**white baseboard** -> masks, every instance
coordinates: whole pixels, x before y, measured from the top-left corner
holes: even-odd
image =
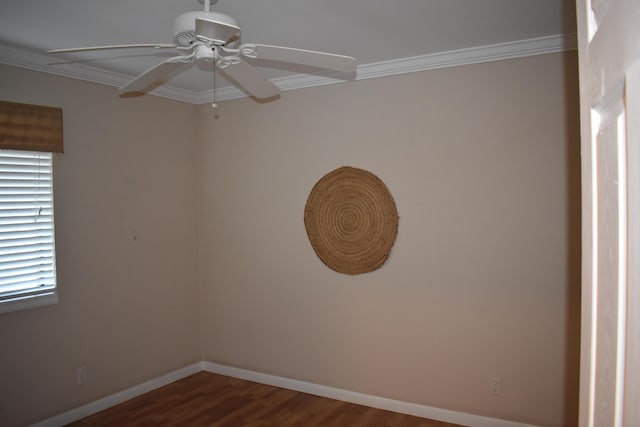
[[[448,410],[424,405],[406,402],[330,387],[302,381],[209,362],[200,362],[169,373],[135,386],[34,424],[31,427],[59,427],[86,417],[198,372],[205,371],[310,394],[420,417],[473,427],[537,427],[532,425]]]
[[[174,371],[130,388],[103,398],[37,423],[33,424],[32,427],[59,427],[86,417],[153,390],[181,379],[198,372],[204,370],[203,362],[200,362]]]
[[[390,399],[316,384],[223,365],[210,362],[203,362],[203,369],[210,372],[255,382],[315,395],[386,410],[441,421],[473,427],[537,427],[532,425],[448,410]]]

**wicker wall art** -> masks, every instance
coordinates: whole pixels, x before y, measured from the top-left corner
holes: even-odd
[[[307,235],[316,254],[328,267],[337,272],[353,275],[371,272],[381,267],[388,257],[396,238],[399,219],[394,201],[386,186],[377,176],[365,170],[351,167],[342,167],[327,174],[318,181],[310,192],[305,208],[304,219]]]

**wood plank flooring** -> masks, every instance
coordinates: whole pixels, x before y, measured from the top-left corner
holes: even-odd
[[[461,427],[456,425],[387,411],[321,397],[205,372],[200,372],[193,375],[68,425],[73,427],[94,426],[171,426],[244,427],[307,427],[320,426],[361,427],[365,426],[386,427]]]

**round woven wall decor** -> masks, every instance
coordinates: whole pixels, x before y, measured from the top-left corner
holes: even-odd
[[[309,195],[305,208],[304,220],[307,233],[312,246],[318,257],[330,268],[337,272],[354,275],[373,271],[382,266],[388,257],[396,238],[398,225],[398,215],[394,201],[385,184],[376,176],[368,171],[351,167],[342,167],[327,174],[316,183]]]

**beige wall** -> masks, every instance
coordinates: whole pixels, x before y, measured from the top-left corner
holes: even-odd
[[[194,118],[195,106],[153,97],[118,99],[116,89],[4,66],[0,70],[0,99],[61,107],[64,111],[65,153],[54,158],[59,305],[0,315],[0,426],[22,425],[47,418],[201,360],[197,306],[195,225]],[[89,384],[76,386],[76,366],[88,366]],[[137,241],[131,238],[135,230]]]
[[[454,410],[548,426],[576,424],[579,306],[579,159],[575,54],[555,54],[286,92],[279,101],[260,105],[246,98],[223,103],[216,116],[209,106],[198,107],[200,129],[199,249],[204,359],[211,361],[355,391]],[[332,272],[315,255],[304,232],[303,209],[310,189],[323,174],[344,165],[367,169],[382,178],[394,196],[400,217],[398,238],[387,263],[376,272],[353,277]],[[490,376],[503,377],[503,395],[496,397],[487,393]]]
[[[281,100],[263,105],[248,99],[223,102],[215,118],[213,110],[152,97],[118,99],[115,89],[4,66],[0,67],[0,99],[64,107],[66,152],[55,160],[56,216],[60,304],[0,316],[0,424],[12,426],[47,418],[202,359],[376,395],[477,414],[550,426],[575,424],[578,358],[579,187],[575,55],[549,55],[285,92]],[[303,212],[307,194],[322,175],[344,164],[368,169],[383,179],[395,198],[400,216],[399,234],[389,260],[379,271],[354,277],[332,272],[315,256],[304,231]],[[503,396],[492,396],[487,393],[489,376],[503,377]],[[75,385],[75,367],[89,367],[89,385]]]

